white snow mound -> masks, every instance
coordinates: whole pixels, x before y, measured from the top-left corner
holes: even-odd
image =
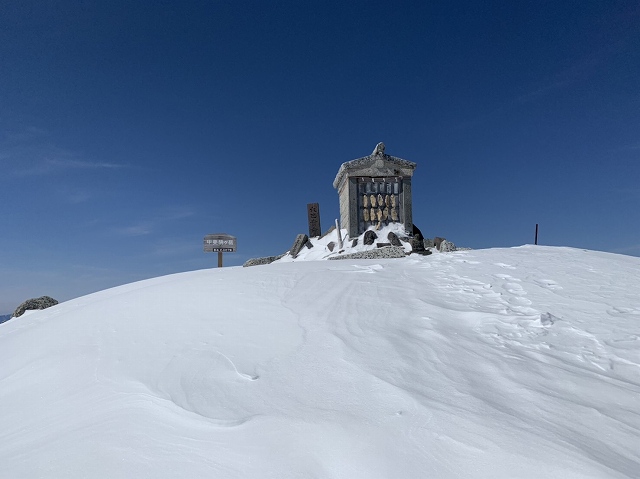
[[[156,278],[96,293],[0,324],[0,476],[8,478],[434,478],[632,478],[640,475],[640,258],[565,248],[525,246],[517,248],[468,251],[398,259],[282,262],[263,267],[211,269]]]

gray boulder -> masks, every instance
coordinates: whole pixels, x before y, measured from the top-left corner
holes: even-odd
[[[425,248],[423,238],[421,234],[417,234],[412,238],[411,242],[412,252],[417,253],[421,253],[425,251]]]
[[[445,240],[443,240],[440,244],[439,251],[442,252],[452,252],[457,250],[455,244],[449,241]]]
[[[366,245],[373,245],[374,242],[377,237],[376,233],[372,230],[368,230],[364,233],[364,237],[363,242]]]
[[[285,255],[283,254],[276,256],[272,256],[257,258],[250,259],[246,261],[243,265],[243,267],[248,267],[269,264],[281,258]]]
[[[309,237],[305,234],[298,234],[289,252],[292,257],[296,258],[302,248],[309,242]]]
[[[421,234],[416,234],[411,240],[412,253],[423,255],[427,255],[431,254],[431,251],[426,249],[425,247],[423,238]]]
[[[387,238],[390,244],[394,246],[402,246],[402,244],[400,240],[396,234],[390,231],[387,237]]]
[[[18,307],[13,313],[13,317],[19,317],[24,314],[25,311],[30,310],[40,310],[45,309],[58,304],[58,301],[48,296],[43,296],[38,298],[34,298],[27,300],[20,305]]]

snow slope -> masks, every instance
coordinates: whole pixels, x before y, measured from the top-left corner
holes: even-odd
[[[526,246],[517,248],[468,251],[402,259],[281,262],[265,266],[205,270],[156,278],[96,293],[0,325],[0,477],[5,478],[509,478],[640,478],[640,258],[564,248]]]

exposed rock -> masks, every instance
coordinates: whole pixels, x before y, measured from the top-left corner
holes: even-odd
[[[296,258],[300,251],[305,245],[309,240],[308,236],[305,234],[298,234],[289,252],[290,255],[294,258]]]
[[[374,242],[377,237],[376,233],[372,230],[368,230],[364,233],[364,237],[363,241],[365,245],[373,245]]]
[[[457,249],[454,243],[450,242],[446,240],[443,240],[440,244],[439,252],[449,252],[456,251]]]
[[[334,249],[336,245],[336,243],[332,241],[327,244],[327,249],[328,247],[329,251],[333,252]]]
[[[357,246],[358,242],[358,238],[354,238],[356,239],[353,239],[352,244],[351,246],[353,247]]]
[[[425,248],[430,248],[434,247],[434,243],[433,239],[427,238],[423,240]]]
[[[379,248],[387,247],[392,246],[391,243],[376,243],[376,247]]]
[[[440,250],[440,247],[441,243],[446,239],[439,237],[435,237],[433,240],[434,245],[437,250]]]
[[[269,264],[281,258],[285,255],[283,254],[276,256],[271,256],[259,258],[250,259],[246,261],[243,265],[243,267],[247,267],[260,265],[264,265]]]
[[[13,317],[19,317],[24,314],[25,311],[30,310],[40,310],[45,309],[58,304],[58,301],[48,296],[42,296],[42,297],[30,299],[22,303],[13,313]]]
[[[397,235],[395,233],[391,232],[390,231],[387,237],[388,241],[394,246],[402,246],[401,242]]]
[[[327,258],[330,260],[357,259],[368,259],[391,258],[401,258],[406,256],[406,254],[403,247],[388,246],[388,247],[381,248],[349,254],[338,256],[334,256]]]
[[[425,251],[424,243],[423,240],[422,235],[418,233],[418,234],[414,236],[411,241],[412,252],[417,253],[421,253]]]

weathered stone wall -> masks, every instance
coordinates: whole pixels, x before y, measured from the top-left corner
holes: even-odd
[[[401,258],[406,256],[406,253],[403,247],[389,246],[360,252],[330,257],[327,259],[331,260],[354,259],[367,259],[390,258]]]

